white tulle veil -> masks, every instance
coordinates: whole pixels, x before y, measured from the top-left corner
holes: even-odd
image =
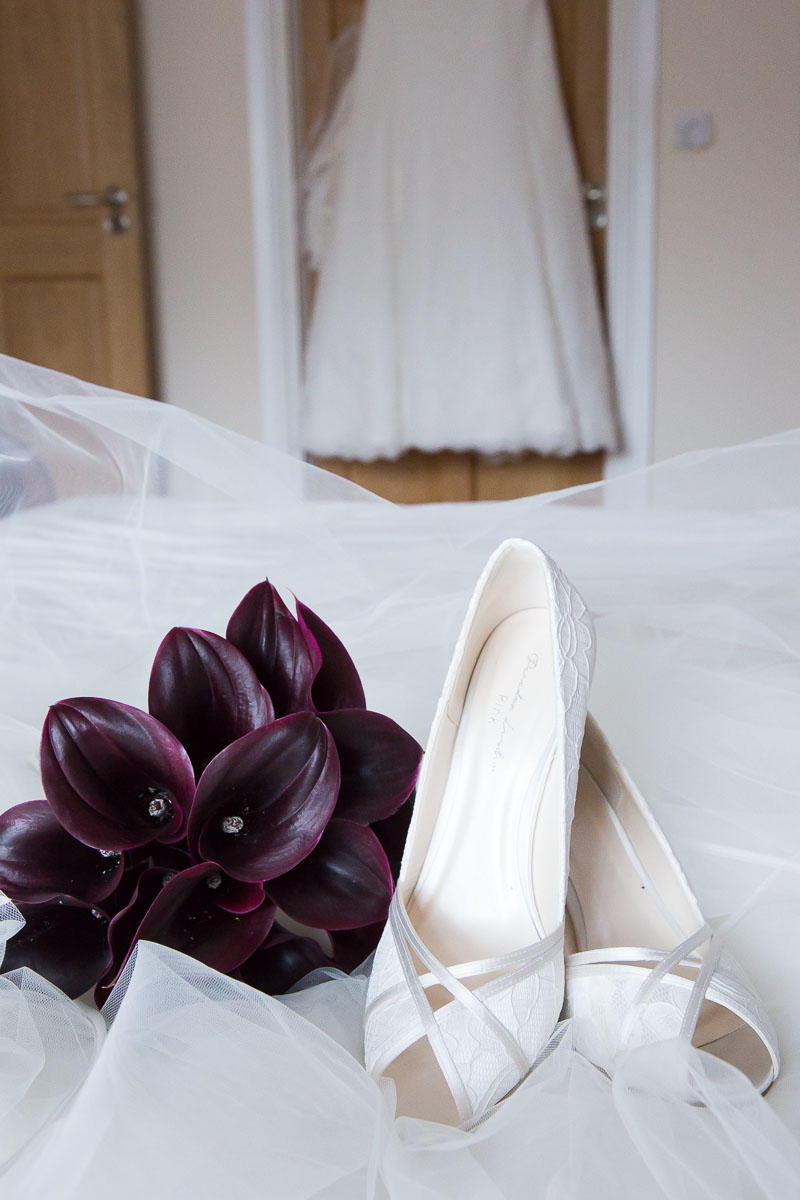
[[[800,1194],[800,1023],[795,1019],[800,980],[800,432],[680,458],[625,479],[507,503],[400,507],[180,410],[98,389],[6,358],[0,361],[0,808],[38,797],[37,739],[48,704],[67,695],[97,694],[143,706],[150,660],[161,637],[175,623],[220,631],[243,592],[265,575],[316,609],[346,642],[362,672],[370,706],[393,716],[423,740],[474,577],[498,540],[515,534],[540,542],[576,582],[595,613],[600,652],[591,708],[653,805],[708,915],[755,980],[779,1032],[784,1071],[766,1100],[726,1064],[670,1042],[631,1052],[619,1062],[613,1083],[576,1055],[564,1025],[545,1060],[491,1118],[469,1133],[393,1117],[393,1095],[367,1078],[359,1061],[364,976],[327,975],[278,1002],[161,947],[144,943],[101,1017],[25,969],[0,978],[0,1196],[76,1200],[139,1197],[431,1198],[604,1197],[785,1197]],[[686,1070],[692,1073],[705,1107],[683,1103]],[[12,906],[0,907],[0,941],[18,926]]]

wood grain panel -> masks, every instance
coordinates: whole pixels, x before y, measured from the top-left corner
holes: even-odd
[[[333,32],[335,37],[350,25],[362,19],[365,6],[364,0],[332,0]]]
[[[0,350],[95,382],[146,395],[152,392],[139,186],[137,121],[133,59],[132,0],[0,0],[0,299]],[[113,184],[127,191],[129,228],[115,235],[105,227],[105,207],[71,207],[65,197],[71,191],[103,192]]]
[[[562,90],[573,142],[582,180],[606,186],[608,24],[609,20],[609,0],[549,0],[556,50],[562,82]],[[601,303],[604,307],[605,231],[597,230],[590,234]]]
[[[449,453],[429,454],[411,450],[396,460],[379,460],[367,463],[353,461],[349,463],[349,478],[363,487],[397,503],[410,503],[452,501],[467,501],[473,498],[474,455]]]
[[[145,288],[144,238],[137,159],[137,120],[131,11],[127,0],[83,0],[84,6],[86,56],[88,60],[96,169],[102,187],[122,181],[129,195],[126,211],[131,228],[123,235],[102,237],[106,332],[110,372],[118,387],[141,396],[151,394],[151,368]],[[108,70],[108,62],[114,63],[114,70]]]
[[[16,357],[106,385],[110,383],[107,348],[102,332],[103,287],[100,277],[55,280],[19,279],[5,282],[2,288],[3,331],[8,353]]]
[[[475,471],[473,500],[506,500],[596,481],[602,477],[603,454],[599,453],[573,455],[569,459],[526,454],[499,463],[477,456]]]
[[[63,206],[64,179],[74,180],[74,190],[93,187],[90,109],[87,93],[87,75],[83,52],[81,0],[60,0],[55,4],[43,4],[33,0],[0,0],[0,145],[2,149],[2,169],[0,173],[0,195],[4,208],[44,209]]]
[[[329,46],[335,35],[333,15],[330,0],[299,0],[301,59],[301,91],[303,103],[303,124],[305,134],[319,115],[324,100]]]
[[[52,277],[73,274],[85,275],[98,272],[102,261],[101,231],[95,223],[65,229],[59,225],[37,225],[10,224],[5,226],[0,225],[0,264],[2,276],[12,277],[16,275]]]
[[[372,492],[398,503],[413,503],[447,501],[466,501],[474,498],[474,455],[445,452],[433,455],[411,450],[396,460],[378,460],[371,462],[333,458],[324,458],[315,460],[319,466],[352,481]]]

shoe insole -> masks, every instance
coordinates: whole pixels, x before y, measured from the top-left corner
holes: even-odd
[[[620,840],[601,787],[583,764],[580,772],[574,824],[572,830],[570,860],[571,903],[580,909],[567,921],[566,954],[579,950],[633,946],[671,950],[698,925],[698,917],[670,863],[640,811],[624,793],[616,795],[616,809],[644,872],[654,887],[649,889]],[[708,1000],[703,1003],[692,1044],[735,1064],[757,1084],[768,1076],[770,1061],[759,1038],[747,1024],[725,1007]],[[677,967],[672,973],[693,980],[696,974],[692,969]],[[582,925],[580,943],[574,930]],[[661,903],[653,896],[656,890]]]
[[[506,618],[487,639],[472,673],[458,727],[447,782],[423,866],[407,905],[409,917],[421,940],[447,966],[500,955],[534,944],[559,924],[563,799],[558,772],[553,770],[558,712],[550,619],[545,609],[528,609]],[[453,1124],[455,1109],[427,1040],[422,1038],[388,1068],[398,1087],[398,1111]],[[451,1001],[451,994],[439,986],[427,990],[428,999],[434,1009]],[[486,977],[462,981],[470,988],[487,981]]]
[[[666,908],[675,915],[671,923],[645,886],[621,842],[600,787],[586,767],[581,765],[570,848],[570,879],[582,913],[586,935],[586,948],[637,946],[671,949],[698,925],[696,910],[686,902],[682,888],[676,887],[672,865],[666,861],[650,830],[641,821],[636,828],[631,805],[624,806],[624,798],[617,797],[618,814],[649,877],[658,889]]]
[[[553,927],[560,875],[558,857],[547,835],[564,814],[555,812],[555,773],[548,779],[553,758],[556,711],[552,641],[548,613],[544,610],[524,610],[505,619],[490,635],[476,662],[461,715],[447,782],[426,859],[407,906],[412,923],[423,941],[442,962],[450,964],[503,954],[534,943]],[[530,870],[534,844],[548,840],[547,853],[540,854],[540,870]]]

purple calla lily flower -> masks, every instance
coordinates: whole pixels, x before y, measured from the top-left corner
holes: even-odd
[[[311,709],[311,688],[321,662],[319,650],[308,641],[296,619],[290,612],[275,589],[267,580],[249,591],[231,616],[227,629],[227,638],[247,659],[271,697],[278,716]]]
[[[109,700],[83,697],[59,702],[49,710],[43,730],[40,757],[42,780],[46,796],[58,820],[75,838],[98,849],[118,851],[154,840],[173,841],[179,837],[194,793],[194,775],[188,755],[175,736],[153,717],[133,707]]]
[[[239,969],[238,973],[243,982],[271,995],[282,995],[301,979],[313,970],[330,965],[330,960],[317,941],[311,938],[295,935],[276,924],[267,939]]]
[[[149,688],[150,713],[110,700],[80,696],[52,706],[43,727],[40,760],[46,798],[0,813],[0,885],[20,906],[29,923],[9,948],[5,966],[30,965],[75,996],[95,984],[95,1000],[101,1006],[141,938],[187,953],[262,990],[280,994],[316,967],[333,964],[349,970],[368,955],[381,935],[402,853],[421,754],[420,746],[391,719],[367,710],[359,673],[341,641],[315,613],[297,601],[297,619],[267,580],[249,591],[230,619],[227,640],[209,631],[177,627],[164,638],[155,658]],[[289,917],[327,932],[331,948],[273,925],[278,903]]]
[[[337,709],[367,708],[363,686],[353,660],[340,640],[318,615],[297,600],[298,621],[310,644],[317,645],[321,658],[321,666],[312,684],[311,697],[315,708],[322,713]]]
[[[58,820],[46,799],[17,805],[0,815],[0,888],[16,902],[41,903],[65,896],[93,905],[107,898],[119,884],[123,871],[123,855],[115,851],[101,851],[87,846],[67,832]]]
[[[414,798],[413,793],[408,801],[395,813],[386,819],[372,823],[371,828],[378,838],[387,856],[393,878],[397,880],[399,873],[413,811]]]
[[[184,843],[167,845],[153,842],[145,846],[126,851],[124,855],[124,868],[121,880],[115,891],[108,897],[103,906],[112,918],[122,912],[130,903],[138,883],[144,872],[151,868],[157,868],[171,876],[195,864],[188,852],[183,847]]]
[[[175,874],[195,864],[189,853],[183,839],[177,843],[168,844],[157,842],[152,842],[144,846],[133,849],[126,852],[126,863],[140,871],[151,867],[155,867],[171,871]]]
[[[274,921],[275,905],[265,898],[258,907],[245,912],[233,912],[217,903],[223,884],[223,874],[217,864],[204,862],[171,877],[154,868],[145,872],[128,909],[114,918],[110,935],[114,956],[113,970],[107,974],[103,984],[107,987],[116,981],[136,943],[142,940],[150,940],[190,955],[214,969],[227,973],[241,965],[264,941]],[[133,925],[140,914],[141,918],[134,930]]]
[[[108,967],[111,955],[107,939],[108,919],[105,913],[93,907],[65,899],[39,904],[18,904],[19,909],[26,922],[25,927],[8,942],[2,964],[3,973],[19,967],[27,967],[41,975],[74,999],[93,987]]]
[[[175,734],[188,753],[198,776],[213,757],[227,745],[248,733],[271,722],[275,715],[271,700],[245,656],[225,639],[207,631],[175,627],[163,640],[156,654],[149,684],[149,712]]]
[[[335,819],[330,821],[316,848],[294,869],[267,884],[268,895],[292,918],[310,927],[331,930],[351,929],[385,920],[393,891],[393,882],[387,858],[376,835],[368,828],[348,820]]]
[[[180,873],[165,867],[142,867],[127,903],[116,914],[109,925],[108,938],[112,959],[108,969],[95,990],[95,1001],[98,1007],[102,1007],[139,937],[139,929],[153,904],[165,886]],[[214,893],[213,902],[226,913],[249,913],[263,905],[265,898],[262,884],[248,884],[233,880],[218,869],[211,872],[206,881],[208,888]],[[184,856],[188,865],[184,870],[194,865]],[[200,864],[213,867],[217,864]],[[189,920],[195,919],[190,913]]]
[[[189,822],[189,846],[195,857],[216,861],[232,877],[247,882],[263,882],[292,869],[315,847],[333,811],[339,787],[339,765],[333,738],[319,718],[309,712],[290,715],[238,740],[217,755],[200,778]]]
[[[215,901],[219,907],[227,912],[238,914],[248,913],[258,908],[265,901],[265,891],[263,883],[248,882],[235,879],[220,870],[220,884],[215,881],[213,885],[216,890]]]
[[[335,741],[341,768],[341,781],[336,816],[364,824],[387,818],[397,811],[414,790],[421,762],[422,748],[408,733],[388,717],[363,709],[346,709],[320,715]]]
[[[176,874],[167,868],[144,867],[136,879],[128,901],[111,919],[108,930],[108,942],[110,950],[110,961],[95,990],[95,1001],[98,1007],[102,1006],[128,957],[135,942],[137,932],[148,910],[167,882]]]
[[[376,948],[384,928],[384,922],[380,921],[374,924],[353,929],[332,932],[331,937],[334,965],[345,972],[351,972],[361,965]]]

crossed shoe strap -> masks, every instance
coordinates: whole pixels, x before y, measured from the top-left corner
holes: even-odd
[[[580,972],[590,979],[596,969],[598,976],[608,975],[618,969],[622,971],[627,967],[648,968],[643,979],[631,996],[629,1006],[619,1031],[620,1048],[631,1044],[659,984],[667,987],[678,1009],[682,1014],[677,1036],[690,1043],[693,1038],[704,1001],[708,1000],[727,1009],[751,1027],[765,1046],[777,1075],[778,1065],[775,1037],[769,1018],[758,1000],[740,978],[733,960],[723,951],[720,938],[705,924],[670,951],[638,946],[603,948],[571,954],[567,960],[568,979]]]
[[[621,1036],[622,1042],[627,1042],[632,1027],[642,1006],[648,1003],[657,984],[677,967],[694,968],[696,972],[683,1013],[679,1036],[687,1040],[692,1038],[707,991],[718,964],[721,949],[719,939],[706,924],[681,942],[671,951],[642,947],[626,947],[604,948],[580,952],[569,956],[568,963],[570,967],[595,965],[628,964],[653,964],[633,998]],[[697,949],[705,943],[707,947],[705,954],[699,954]]]
[[[596,969],[598,977],[624,971],[626,966],[647,970],[644,979],[633,993],[619,1032],[620,1047],[628,1045],[641,1025],[656,988],[663,983],[682,1015],[678,1036],[689,1043],[693,1039],[705,999],[728,1009],[751,1027],[766,1047],[776,1076],[779,1066],[775,1033],[761,1002],[742,981],[740,971],[708,924],[703,922],[696,931],[687,937],[670,907],[665,901],[632,842],[607,795],[600,793],[621,845],[643,888],[667,925],[673,929],[679,941],[672,950],[633,946],[584,950],[568,956],[567,973],[574,976],[577,968]],[[581,904],[571,878],[568,883],[567,908],[579,945],[586,945],[586,930]],[[694,982],[686,978],[686,972],[694,971]],[[568,990],[568,1011],[572,1008]]]
[[[531,1064],[517,1039],[487,1004],[488,1000],[537,972],[547,961],[561,953],[563,926],[536,944],[504,955],[446,967],[422,941],[414,929],[398,890],[394,895],[389,914],[389,925],[402,977],[379,994],[368,1008],[367,1015],[370,1024],[385,1009],[410,997],[414,1007],[405,1004],[403,1012],[392,1011],[392,1036],[372,1065],[372,1076],[379,1077],[394,1059],[423,1036],[427,1038],[456,1104],[461,1121],[472,1118],[473,1108],[468,1086],[448,1046],[440,1023],[446,1014],[452,1015],[454,1005],[476,1018],[496,1045],[498,1052],[513,1063],[520,1080],[528,1073]],[[453,999],[434,1013],[426,991],[439,984]],[[461,980],[489,976],[489,982],[473,990]],[[428,971],[418,975],[412,954]]]

